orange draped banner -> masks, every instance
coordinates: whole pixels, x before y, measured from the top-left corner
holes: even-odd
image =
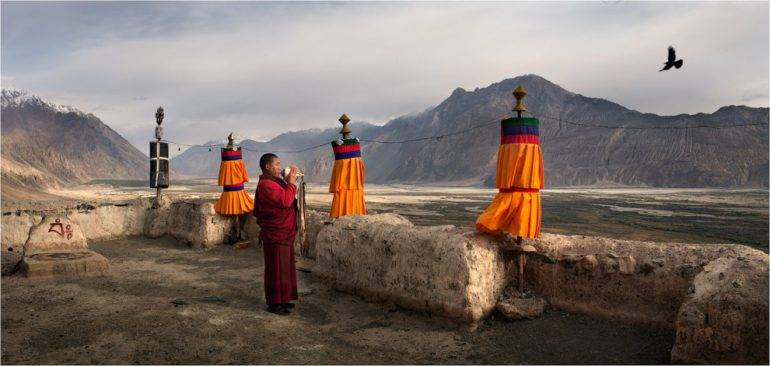
[[[335,154],[335,160],[329,190],[329,192],[334,194],[331,207],[330,214],[331,218],[336,218],[347,215],[355,214],[366,215],[366,209],[364,199],[364,189],[365,169],[363,161],[361,157],[359,139],[346,139],[332,142],[332,146]]]
[[[248,173],[242,158],[242,154],[240,150],[236,150],[222,149],[222,160],[219,173],[218,181],[218,185],[223,186],[223,191],[219,199],[214,205],[214,209],[218,214],[225,215],[241,215],[253,211],[254,207],[254,202],[250,195],[244,190],[244,184],[249,181]]]
[[[511,118],[501,121],[501,144],[498,150],[496,174],[496,186],[499,191],[488,208],[480,215],[476,223],[476,230],[483,232],[498,235],[504,230],[514,236],[519,236],[527,238],[535,238],[540,235],[541,221],[541,206],[539,190],[543,188],[543,167],[542,156],[539,140],[539,121],[535,118],[527,117]]]

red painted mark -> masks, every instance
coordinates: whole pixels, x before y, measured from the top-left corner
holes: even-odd
[[[51,223],[48,232],[53,232],[61,236],[61,237],[65,237],[65,234],[67,239],[71,239],[72,235],[72,232],[71,225],[66,225],[66,227],[59,221],[61,220],[57,218],[54,223]],[[53,228],[58,228],[58,231],[57,229]]]

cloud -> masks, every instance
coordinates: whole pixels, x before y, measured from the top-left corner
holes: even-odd
[[[27,19],[8,12],[3,2],[3,60],[22,88],[92,112],[100,105],[113,108],[96,114],[142,150],[152,135],[155,109],[161,104],[166,110],[166,134],[180,142],[197,143],[226,136],[231,131],[263,140],[289,130],[337,126],[336,118],[343,112],[355,119],[381,124],[396,116],[420,111],[445,99],[457,86],[472,90],[520,74],[536,73],[574,92],[609,99],[639,111],[666,114],[709,112],[736,102],[767,105],[760,95],[744,101],[747,90],[768,80],[767,4],[701,3],[612,3],[330,3],[173,3],[130,5],[115,3],[103,5],[38,5]],[[669,43],[675,46],[686,65],[679,71],[658,73]],[[41,61],[31,50],[54,50]],[[31,31],[43,21],[47,22],[40,34]],[[64,29],[72,29],[68,36],[51,35]],[[46,47],[46,39],[54,39],[62,44]],[[33,34],[18,34],[14,29],[25,29]]]

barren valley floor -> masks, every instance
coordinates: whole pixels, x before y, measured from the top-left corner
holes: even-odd
[[[556,234],[600,236],[633,240],[644,240],[674,243],[728,243],[743,244],[768,252],[768,211],[770,207],[767,190],[755,189],[736,190],[724,189],[615,188],[609,189],[584,188],[545,189],[541,194],[543,231]],[[371,185],[365,187],[367,207],[370,213],[394,212],[403,215],[417,225],[453,225],[472,228],[478,215],[489,205],[496,191],[492,189],[403,185]],[[145,181],[100,181],[55,193],[69,197],[70,204],[84,200],[111,201],[141,196],[154,196],[154,190],[147,188]],[[175,182],[165,194],[179,198],[202,198],[217,199],[222,191],[213,179],[199,179]],[[327,212],[332,198],[324,184],[308,184],[307,200],[309,208]],[[31,199],[20,203],[3,201],[3,212],[14,210],[16,206],[26,209],[49,209],[57,205],[56,201]],[[253,195],[257,182],[248,182],[245,189]]]

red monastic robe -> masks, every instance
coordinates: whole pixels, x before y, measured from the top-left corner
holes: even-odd
[[[297,187],[278,178],[264,174],[260,176],[256,192],[254,214],[260,227],[259,237],[263,247],[265,272],[264,277],[264,284],[266,300],[269,305],[274,304],[287,303],[298,298],[296,273],[294,255],[294,241],[297,231],[295,198]]]

